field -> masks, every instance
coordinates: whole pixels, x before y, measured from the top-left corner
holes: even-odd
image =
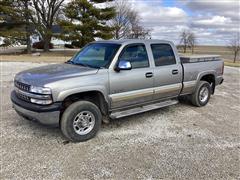
[[[228,66],[236,67],[240,67],[240,53],[235,63],[233,63],[233,57],[234,59],[233,53],[229,48],[222,46],[196,46],[195,51],[194,49],[194,54],[206,54],[215,55],[219,55],[223,58],[224,62],[225,65]],[[191,54],[191,51],[188,49],[186,53],[189,54]],[[178,52],[183,53],[183,50],[181,49],[178,50],[180,51]]]
[[[195,54],[203,54],[220,55],[224,60],[229,61],[233,61],[233,52],[228,48],[224,46],[196,46],[196,47],[194,51]],[[237,61],[240,61],[240,58],[239,55]],[[190,53],[190,51],[188,48],[187,53]],[[179,51],[182,52],[182,49]]]
[[[41,51],[33,53],[34,54],[23,54],[19,51],[16,52],[18,53],[14,53],[10,50],[12,49],[10,48],[6,50],[0,50],[0,61],[5,62],[13,62],[11,61],[20,62],[35,62],[39,63],[48,62],[60,62],[58,63],[64,62],[70,59],[73,55],[79,51],[79,49],[56,49],[52,50],[49,52],[41,52]]]
[[[0,49],[0,61],[5,62],[15,61],[20,62],[64,62],[70,59],[75,53],[79,51],[79,49],[54,49],[47,53],[41,52],[39,52],[40,56],[36,55],[36,53],[32,55],[32,54],[29,55],[25,54],[21,54],[21,52],[18,48],[14,54],[13,50],[10,48],[8,49]],[[221,56],[225,62],[225,65],[231,66],[240,67],[240,56],[237,57],[237,62],[233,64],[233,57],[232,53],[227,47],[221,46],[196,46],[194,54],[204,54],[221,55]],[[188,48],[187,54],[191,54],[190,50]],[[182,50],[181,49],[178,51],[182,53]]]

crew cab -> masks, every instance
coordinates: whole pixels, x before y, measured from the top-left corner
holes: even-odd
[[[119,118],[171,105],[178,103],[180,97],[188,97],[193,105],[199,107],[204,106],[208,103],[210,96],[214,94],[215,87],[223,82],[223,74],[224,66],[223,62],[219,56],[207,55],[179,56],[176,48],[172,42],[161,40],[127,40],[96,41],[88,44],[83,48],[66,63],[58,64],[53,64],[27,70],[19,73],[15,76],[14,83],[14,89],[11,93],[11,98],[13,106],[17,113],[24,117],[41,123],[47,125],[60,126],[63,133],[69,140],[77,142],[84,141],[94,137],[100,128],[102,121],[111,118]]]

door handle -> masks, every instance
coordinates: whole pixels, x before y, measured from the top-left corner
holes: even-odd
[[[145,74],[146,78],[150,78],[153,77],[153,73],[152,72],[148,72]]]
[[[173,72],[172,73],[173,75],[178,74],[178,70],[176,69],[171,71]]]

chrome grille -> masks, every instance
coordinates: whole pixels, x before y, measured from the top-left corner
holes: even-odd
[[[30,85],[25,84],[17,81],[15,81],[15,86],[21,90],[29,92],[30,90]]]
[[[25,101],[30,102],[30,97],[27,96],[16,91],[15,91],[18,98],[19,98]]]
[[[39,103],[35,102],[38,100],[39,101],[45,101],[45,99],[48,104],[52,103],[52,96],[48,94],[42,94],[34,93],[30,92],[30,87],[32,86],[16,81],[14,83],[15,85],[14,90],[16,94],[16,96],[20,99],[24,101],[33,103],[37,104],[41,104],[41,102]]]

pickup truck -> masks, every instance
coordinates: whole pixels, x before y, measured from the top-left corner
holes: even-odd
[[[11,93],[11,98],[15,111],[20,115],[30,120],[34,120],[46,125],[51,125],[60,127],[64,135],[70,140],[76,142],[85,141],[95,136],[104,120],[111,118],[119,118],[175,104],[179,102],[179,98],[184,96],[188,98],[192,104],[198,107],[205,106],[214,92],[216,86],[223,82],[224,63],[218,56],[179,56],[176,48],[172,42],[161,40],[109,40],[107,41],[96,41],[88,44],[77,53],[70,60],[65,63],[48,65],[24,71],[17,74],[14,79],[14,89]]]

